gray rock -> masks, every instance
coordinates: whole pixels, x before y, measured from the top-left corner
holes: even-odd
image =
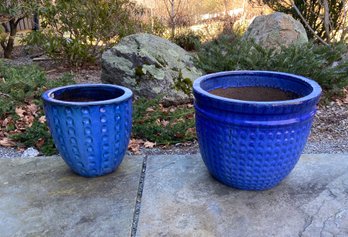
[[[274,48],[278,49],[282,46],[287,47],[292,44],[303,44],[308,42],[308,38],[305,29],[302,24],[291,16],[280,12],[277,12],[269,15],[259,16],[255,18],[243,36],[243,40],[254,40],[258,44],[266,48]]]
[[[38,151],[34,148],[32,147],[27,148],[23,153],[22,152],[21,158],[26,158],[35,157],[39,155],[40,154],[39,151]]]
[[[193,57],[183,49],[177,45],[165,39],[149,34],[135,34],[126,37],[121,40],[119,44],[104,52],[102,56],[102,73],[101,78],[102,82],[121,85],[128,87],[134,92],[136,96],[140,96],[148,98],[154,98],[160,95],[164,95],[164,101],[169,102],[174,102],[179,103],[188,100],[190,97],[177,87],[183,86],[191,89],[191,83],[203,73],[193,65]],[[191,80],[184,80],[188,78]]]

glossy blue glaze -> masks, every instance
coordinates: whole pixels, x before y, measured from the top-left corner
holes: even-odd
[[[132,94],[131,90],[120,86],[104,84],[79,84],[56,88],[46,91],[42,96],[47,122],[57,149],[64,160],[71,169],[78,174],[87,177],[92,177],[104,175],[113,172],[119,165],[122,161],[128,146],[131,131],[132,99]],[[67,96],[71,100],[75,100],[79,98],[86,98],[90,101],[82,102],[66,101]]]
[[[239,189],[250,190],[264,190],[274,187],[288,175],[294,167],[300,156],[307,140],[321,92],[320,86],[315,82],[304,77],[286,73],[263,71],[232,71],[211,74],[198,78],[193,85],[193,90],[195,98],[196,128],[201,154],[204,162],[209,171],[216,179],[225,184]],[[298,99],[266,102],[237,100],[214,95],[208,92],[217,88],[240,87],[247,86],[272,87],[296,93],[300,96]]]

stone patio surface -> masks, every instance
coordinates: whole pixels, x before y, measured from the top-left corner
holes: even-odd
[[[348,237],[348,154],[334,154],[303,155],[293,171],[281,184],[270,190],[259,192],[237,190],[220,184],[210,176],[199,155],[154,156],[144,157],[127,156],[115,173],[99,178],[82,178],[72,173],[59,157],[20,159],[0,159],[0,236],[126,236],[236,236],[260,237],[265,236],[309,236],[327,236]]]
[[[138,190],[138,184],[141,173],[142,157],[126,157],[115,173],[106,176],[97,178],[86,178],[78,176],[69,170],[61,158],[51,157],[49,158],[12,159],[0,159],[0,237],[7,237],[38,237],[63,236],[76,237],[99,236],[103,237],[112,236],[130,236],[135,204]]]

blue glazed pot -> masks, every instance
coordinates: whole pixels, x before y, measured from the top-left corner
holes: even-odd
[[[262,71],[233,71],[211,74],[198,78],[193,85],[193,90],[195,98],[196,127],[200,151],[204,162],[212,176],[226,185],[245,190],[265,190],[273,187],[283,180],[291,171],[299,159],[308,137],[318,101],[321,93],[321,88],[317,83],[304,77],[286,73]],[[239,87],[248,87],[246,86],[267,87],[275,88],[295,93],[300,97],[296,99],[266,102],[254,101],[246,101],[226,98],[209,93],[209,91],[220,88]]]
[[[56,146],[60,154],[66,163],[73,171],[82,176],[89,177],[101,176],[112,172],[117,168],[122,161],[128,146],[131,131],[132,101],[132,94],[131,90],[120,86],[104,84],[80,84],[61,87],[46,91],[42,96],[47,122]]]

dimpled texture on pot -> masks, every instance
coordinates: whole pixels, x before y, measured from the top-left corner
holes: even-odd
[[[201,152],[204,161],[210,173],[218,180],[226,184],[240,189],[251,190],[261,190],[271,188],[280,182],[294,167],[298,160],[303,149],[310,130],[312,119],[291,127],[263,128],[251,128],[235,125],[228,125],[204,118],[199,112],[196,116],[196,123]]]
[[[131,130],[131,123],[132,105],[131,99],[116,103],[78,106],[71,106],[62,104],[48,103],[46,102],[44,107],[47,120],[53,138],[56,146],[61,156],[71,169],[78,174],[87,177],[92,177],[104,175],[113,172],[119,165],[122,161],[128,146]]]
[[[194,86],[197,134],[202,158],[208,170],[216,179],[225,184],[242,190],[265,190],[273,187],[283,180],[291,171],[297,163],[308,137],[321,90],[318,84],[314,83],[316,93],[309,93],[311,89],[309,84],[300,94],[314,94],[305,98],[301,98],[291,103],[285,102],[249,102],[223,98],[206,93],[201,93],[201,84],[205,80],[209,88],[221,87],[217,81],[224,77],[223,83],[225,87],[234,86],[241,86],[239,79],[244,78],[242,86],[271,86],[276,83],[276,88],[281,88],[281,79],[289,78],[293,75],[269,72],[242,72],[228,72],[202,77]],[[292,91],[298,84],[290,82],[284,86]],[[279,77],[279,81],[267,80],[267,77]],[[294,92],[298,91],[297,87]]]

